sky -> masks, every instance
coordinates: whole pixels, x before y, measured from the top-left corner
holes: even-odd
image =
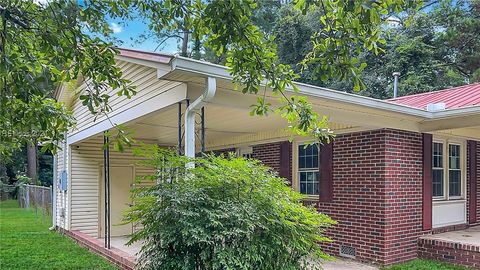
[[[115,44],[120,47],[141,50],[150,51],[154,51],[157,47],[156,52],[175,53],[178,51],[177,42],[175,39],[171,39],[166,42],[160,47],[157,49],[158,41],[154,38],[150,38],[140,43],[134,41],[142,34],[148,31],[148,26],[141,20],[137,20],[125,22],[113,20],[109,20],[110,27],[113,32],[112,36],[117,39],[121,41],[121,44]]]
[[[117,21],[113,19],[108,19],[108,22],[113,32],[112,36],[120,42],[114,45],[124,48],[128,48],[147,51],[152,51],[163,52],[172,54],[178,52],[177,40],[173,39],[170,39],[163,43],[161,47],[158,47],[158,41],[154,38],[150,38],[140,43],[139,42],[135,42],[141,34],[148,32],[148,26],[142,20],[122,21]],[[41,5],[49,4],[47,3],[51,0],[32,0]],[[78,2],[81,6],[83,4],[83,0],[78,0]]]

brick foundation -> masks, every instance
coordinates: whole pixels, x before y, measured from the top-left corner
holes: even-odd
[[[453,264],[457,264],[476,268],[480,268],[480,247],[472,245],[466,244],[461,244],[444,240],[422,239],[421,237],[418,241],[418,256],[421,258],[437,260],[448,262]]]
[[[116,265],[125,270],[133,270],[135,267],[135,257],[134,257],[123,251],[113,247],[110,249],[106,249],[103,242],[99,239],[93,237],[78,231],[64,231],[66,235],[73,239],[75,241],[81,246],[85,247],[92,252],[97,254],[105,258]]]

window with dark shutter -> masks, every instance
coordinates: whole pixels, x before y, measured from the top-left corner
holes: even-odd
[[[318,199],[322,202],[328,202],[332,200],[333,196],[333,143],[327,144],[314,144],[300,143],[295,145],[294,149],[295,153],[294,158],[294,188],[298,190],[301,193],[309,196],[309,199]]]

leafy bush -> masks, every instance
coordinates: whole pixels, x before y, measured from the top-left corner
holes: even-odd
[[[186,166],[191,160],[167,150],[156,148],[139,151],[149,159],[144,164],[156,168],[157,174],[146,177],[157,184],[150,187],[136,187],[133,192],[134,205],[125,216],[125,221],[140,224],[141,229],[134,233],[130,242],[142,241],[143,245],[140,254],[139,265],[140,269],[211,270],[221,269],[272,270],[317,269],[317,259],[327,257],[318,246],[320,242],[331,241],[323,235],[325,229],[335,223],[332,219],[310,207],[302,205],[303,196],[286,185],[285,180],[257,161],[238,158],[231,156],[227,158],[210,155],[195,159],[195,167]]]

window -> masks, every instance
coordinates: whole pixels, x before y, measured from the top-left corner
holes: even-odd
[[[434,142],[433,147],[433,177],[432,181],[433,187],[433,197],[443,197],[444,195],[444,179],[443,156],[443,143]]]
[[[237,149],[237,155],[238,157],[242,157],[248,159],[252,159],[253,157],[253,148],[251,147],[242,147]]]
[[[460,145],[454,144],[449,144],[449,196],[457,197],[461,196],[461,175],[462,177],[461,170]]]
[[[319,195],[319,148],[317,144],[312,145],[298,145],[298,174],[300,193],[308,195]]]
[[[447,140],[442,141],[435,141],[433,144],[432,155],[433,153],[432,164],[432,191],[434,199],[460,199],[463,195],[462,186],[462,181],[463,175],[462,171],[464,167],[462,163],[464,161],[462,144],[450,142]]]

